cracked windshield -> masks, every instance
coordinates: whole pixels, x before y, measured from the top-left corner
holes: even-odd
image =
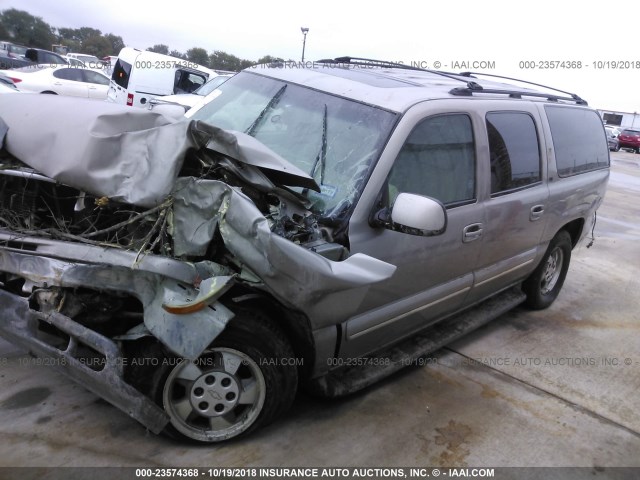
[[[242,132],[251,135],[285,159],[313,177],[321,188],[320,192],[295,188],[312,202],[312,211],[324,217],[339,217],[350,209],[357,199],[368,175],[369,170],[379,155],[395,121],[395,114],[363,104],[283,82],[248,73],[241,73],[220,86],[218,96],[191,117],[196,120],[201,120],[224,129]]]

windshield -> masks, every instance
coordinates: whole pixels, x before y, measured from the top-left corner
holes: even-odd
[[[277,80],[244,72],[236,75],[218,88],[220,94],[189,117],[224,129],[238,131],[251,135],[288,161],[312,176],[321,188],[320,193],[304,189],[295,189],[312,201],[312,211],[324,217],[340,217],[352,208],[359,196],[372,166],[377,159],[393,127],[397,115],[384,110]]]

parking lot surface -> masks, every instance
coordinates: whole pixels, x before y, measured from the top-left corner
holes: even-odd
[[[0,348],[0,466],[231,466],[459,466],[578,466],[595,468],[640,465],[640,331],[640,154],[612,153],[611,177],[605,202],[599,211],[593,248],[583,245],[574,251],[568,277],[560,297],[548,310],[535,312],[517,309],[393,377],[358,394],[343,399],[328,401],[299,394],[293,408],[283,419],[249,437],[222,445],[204,446],[185,445],[149,433],[123,413],[1,339]]]

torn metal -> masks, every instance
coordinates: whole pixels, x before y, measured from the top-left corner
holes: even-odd
[[[144,328],[134,321],[110,333],[119,338],[136,338],[148,331],[176,354],[191,359],[197,358],[234,315],[223,303],[224,292],[234,284],[267,292],[287,307],[305,314],[314,330],[350,317],[358,308],[370,285],[390,277],[396,267],[362,254],[350,255],[346,247],[335,240],[331,226],[321,224],[309,210],[306,198],[289,187],[319,190],[313,179],[247,134],[222,130],[200,122],[175,121],[157,113],[109,104],[49,96],[0,96],[0,115],[8,127],[3,138],[5,149],[0,174],[0,268],[9,283],[20,277],[24,295],[37,288],[60,288],[62,297],[81,288],[133,297],[141,303]],[[62,109],[75,112],[62,125],[54,120]],[[31,141],[37,131],[39,142]]]

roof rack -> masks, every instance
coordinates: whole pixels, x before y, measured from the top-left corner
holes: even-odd
[[[453,88],[449,93],[456,96],[470,96],[481,93],[488,94],[505,94],[512,98],[517,98],[521,99],[523,96],[540,98],[544,98],[550,101],[556,102],[560,100],[568,101],[572,101],[580,105],[588,105],[587,101],[575,94],[544,85],[515,78],[491,74],[469,71],[458,73],[426,69],[409,65],[389,61],[347,56],[330,59],[323,59],[316,62],[319,63],[343,63],[353,65],[361,65],[387,67],[426,72],[446,77],[461,82],[466,83],[466,88],[462,87]],[[494,88],[490,89],[486,88],[474,81],[469,81],[459,77],[476,78],[475,75],[491,77],[514,81],[547,89],[569,95],[567,96],[561,96],[539,92],[532,92],[516,90],[496,89]]]
[[[345,56],[332,59],[323,59],[316,62],[319,63],[341,63],[353,65],[360,65],[373,66],[388,67],[426,72],[446,77],[467,84],[467,89],[474,90],[482,90],[481,86],[475,82],[459,78],[459,75],[455,73],[436,70],[431,70],[412,66],[390,61],[370,59],[358,57]]]
[[[521,98],[521,96],[526,96],[546,98],[551,101],[564,100],[573,101],[581,105],[588,105],[587,101],[576,94],[569,92],[545,85],[510,77],[498,75],[479,72],[471,72],[467,71],[457,75],[473,78],[478,75],[483,76],[508,80],[514,81],[547,89],[569,95],[568,97],[553,95],[548,95],[543,93],[533,92],[525,92],[494,89],[487,89],[481,88],[482,93],[504,93],[513,98]],[[454,95],[472,95],[474,92],[468,92],[463,89],[456,88],[449,92]]]

